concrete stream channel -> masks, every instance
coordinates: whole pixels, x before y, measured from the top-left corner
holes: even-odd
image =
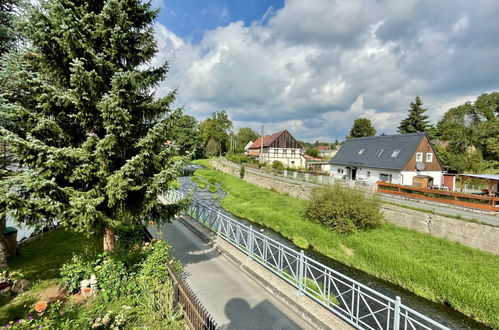
[[[351,278],[389,297],[401,297],[402,303],[440,323],[451,329],[489,329],[489,328],[444,304],[439,304],[418,296],[408,291],[401,287],[375,277],[355,268],[345,265],[333,259],[327,257],[312,250],[304,250],[306,255]],[[185,193],[190,193],[195,200],[218,210],[245,225],[251,225],[256,230],[298,252],[300,249],[287,239],[271,229],[238,217],[224,210],[220,205],[220,200],[226,195],[218,184],[216,193],[208,192],[208,183],[205,189],[199,188],[197,184],[191,180],[190,174],[192,174],[198,167],[191,166],[183,173],[187,175],[180,178],[181,187],[180,190]]]

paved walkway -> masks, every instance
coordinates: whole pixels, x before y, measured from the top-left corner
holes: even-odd
[[[186,281],[215,320],[222,329],[273,329],[277,330],[286,329],[311,329],[312,327],[286,306],[276,299],[268,292],[243,273],[232,263],[216,251],[180,222],[176,221],[161,227],[161,234],[151,229],[153,236],[164,239],[174,248],[174,256],[182,262],[187,275]]]
[[[384,194],[380,194],[380,198],[384,201],[391,202],[396,204],[409,206],[433,211],[441,214],[445,214],[453,216],[458,216],[468,220],[476,220],[481,222],[499,226],[499,215],[485,214],[452,207],[447,207],[442,205],[430,204],[414,199],[405,199],[394,197]],[[250,168],[246,168],[246,171],[263,177],[294,184],[312,187],[317,187],[320,185],[317,184],[280,176],[278,176]],[[230,166],[234,166],[232,163],[223,161],[223,163]]]

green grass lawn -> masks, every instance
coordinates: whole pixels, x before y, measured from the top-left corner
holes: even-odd
[[[8,264],[11,271],[17,271],[22,273],[26,279],[30,280],[31,286],[29,291],[14,298],[10,297],[0,297],[0,327],[11,320],[16,320],[26,316],[32,306],[38,299],[39,293],[51,286],[58,284],[59,274],[59,269],[62,265],[70,260],[73,254],[85,251],[85,249],[96,250],[100,248],[101,241],[96,239],[91,239],[79,234],[69,231],[60,229],[56,229],[40,236],[37,240],[21,245],[18,251],[18,255]]]
[[[316,251],[341,262],[401,286],[419,295],[434,301],[445,303],[477,320],[495,328],[499,328],[499,256],[472,249],[463,245],[386,223],[374,229],[347,236],[339,234],[321,225],[308,220],[303,215],[306,202],[274,191],[262,189],[236,178],[214,170],[198,170],[195,174],[221,183],[223,190],[228,193],[221,203],[226,210],[234,214],[273,229],[292,241],[301,248],[313,247]]]

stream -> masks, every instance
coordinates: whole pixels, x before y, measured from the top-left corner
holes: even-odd
[[[370,275],[362,271],[346,265],[309,249],[304,251],[306,255],[353,279],[387,296],[391,297],[400,296],[403,304],[452,329],[490,329],[484,325],[443,304],[433,302],[418,296],[398,286]],[[256,230],[292,249],[297,251],[301,250],[290,241],[271,229],[238,217],[224,210],[220,205],[220,200],[224,197],[224,193],[221,188],[217,184],[217,193],[208,192],[208,183],[205,189],[200,189],[196,183],[192,181],[190,176],[185,176],[180,178],[181,187],[180,190],[186,193],[192,193],[195,200],[216,209],[245,225],[250,225]],[[192,174],[196,169],[201,167],[190,165],[189,169],[183,172],[186,175]]]

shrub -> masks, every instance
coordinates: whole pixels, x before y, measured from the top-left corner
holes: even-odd
[[[314,221],[319,222],[341,233],[351,233],[355,232],[359,229],[372,228],[383,222],[383,216],[381,210],[381,200],[375,196],[369,198],[361,191],[352,188],[344,187],[337,183],[337,184],[325,186],[315,189],[312,193],[312,198],[308,203],[305,212],[306,217]]]
[[[243,179],[245,175],[245,167],[243,164],[240,168],[239,174],[241,179]]]
[[[248,157],[242,153],[234,153],[231,151],[226,154],[226,158],[230,161],[239,164],[248,162]]]
[[[281,171],[285,169],[285,167],[283,163],[277,160],[274,160],[272,164],[272,168],[277,170]]]

